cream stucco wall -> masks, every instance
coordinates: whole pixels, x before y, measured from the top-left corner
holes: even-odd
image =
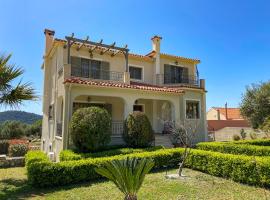
[[[207,120],[218,120],[218,111],[215,109],[211,108],[207,113]],[[220,112],[220,120],[226,120],[226,117],[222,114]]]

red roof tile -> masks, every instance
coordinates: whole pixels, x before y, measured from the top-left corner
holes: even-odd
[[[178,88],[172,88],[160,86],[153,85],[135,82],[130,82],[130,84],[120,83],[117,82],[103,81],[89,80],[77,78],[67,78],[69,79],[65,79],[64,83],[68,83],[83,84],[92,86],[105,87],[122,88],[133,89],[149,91],[163,92],[168,93],[184,93],[184,91]]]
[[[243,116],[242,116],[239,108],[227,108],[227,111],[228,119],[243,119]],[[226,118],[226,108],[216,107],[214,107],[215,110],[219,110],[221,114],[225,116]]]

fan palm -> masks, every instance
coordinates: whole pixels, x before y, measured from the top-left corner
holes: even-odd
[[[116,160],[109,162],[108,161],[105,165],[95,169],[97,173],[105,177],[114,182],[114,183],[125,196],[125,200],[137,200],[137,194],[142,184],[146,174],[153,168],[154,164],[153,160],[151,159],[140,159],[140,160],[136,158],[128,158],[124,160]]]
[[[13,64],[8,63],[11,57],[11,53],[7,56],[3,55],[0,55],[0,105],[15,107],[22,103],[22,101],[27,100],[33,100],[37,99],[35,92],[30,83],[21,83],[21,80],[17,85],[13,86],[12,84],[12,80],[13,81],[24,73],[24,71],[20,68]]]

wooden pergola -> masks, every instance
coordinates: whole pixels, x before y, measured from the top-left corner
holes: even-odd
[[[64,46],[67,48],[67,52],[68,64],[72,63],[71,62],[70,51],[71,46],[76,43],[78,45],[76,49],[77,49],[78,52],[82,47],[87,45],[89,48],[90,57],[94,56],[93,55],[93,52],[97,49],[101,49],[100,54],[101,55],[102,55],[107,52],[112,52],[111,55],[112,57],[119,53],[120,53],[124,54],[126,63],[126,72],[130,71],[129,70],[128,63],[128,56],[129,50],[127,47],[129,46],[125,45],[124,47],[117,47],[115,42],[110,45],[106,44],[103,44],[103,40],[102,39],[98,42],[90,41],[88,35],[85,40],[81,39],[75,38],[73,32],[71,36],[66,36],[67,44]]]

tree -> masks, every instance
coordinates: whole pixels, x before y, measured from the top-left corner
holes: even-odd
[[[197,132],[200,121],[199,120],[189,121],[187,120],[183,122],[185,123],[170,123],[173,124],[170,128],[171,140],[173,145],[177,147],[178,146],[180,146],[184,148],[184,152],[181,156],[179,165],[178,172],[177,174],[167,175],[167,178],[177,178],[185,176],[182,174],[185,164],[190,152],[192,147],[194,144],[194,139]]]
[[[134,158],[128,158],[124,160],[114,160],[110,162],[107,162],[105,165],[95,169],[96,172],[101,175],[106,177],[113,182],[118,188],[125,196],[124,200],[137,200],[137,194],[144,180],[146,174],[152,169],[154,165],[154,161],[151,159],[145,159],[145,158],[138,160],[140,159]]]
[[[17,78],[23,74],[24,72],[21,68],[16,66],[16,65],[8,63],[11,57],[11,53],[7,56],[3,55],[0,55],[0,105],[15,107],[19,105],[25,100],[35,100],[38,98],[35,94],[35,92],[30,83],[21,83],[21,81],[15,86],[12,85],[12,82]]]
[[[245,93],[242,97],[242,100],[240,106],[240,110],[242,115],[249,120],[253,128],[257,128],[261,125],[262,125],[266,118],[270,116],[270,81],[265,83],[257,84],[251,84],[253,85],[247,87]]]
[[[2,124],[0,132],[0,139],[9,139],[20,138],[24,136],[25,134],[26,128],[27,130],[27,125],[18,121],[6,121]]]
[[[34,123],[28,126],[26,130],[26,135],[29,136],[34,136],[41,137],[42,127],[42,119],[41,119],[39,120],[38,120]]]

